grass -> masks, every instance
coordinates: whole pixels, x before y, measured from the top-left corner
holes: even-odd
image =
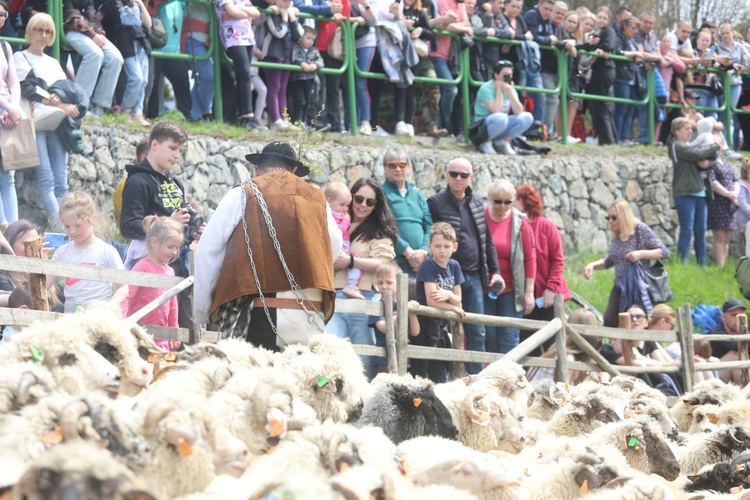
[[[677,258],[664,261],[675,298],[669,305],[675,308],[688,304],[694,306],[698,304],[721,305],[727,298],[734,297],[742,298],[740,289],[734,277],[735,259],[730,257],[723,269],[713,266],[699,266],[693,260],[683,265]],[[566,261],[565,277],[571,289],[587,300],[603,314],[614,282],[614,268],[594,272],[592,279],[588,281],[583,276],[583,269],[586,263],[599,259],[602,255],[583,253],[574,256]]]

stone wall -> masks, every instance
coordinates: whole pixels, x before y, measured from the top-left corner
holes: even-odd
[[[631,200],[636,215],[652,227],[669,247],[675,243],[676,215],[672,207],[670,162],[665,154],[659,156],[634,149],[619,149],[580,147],[560,148],[545,158],[537,156],[492,157],[475,153],[467,154],[447,148],[441,149],[412,144],[407,146],[414,166],[414,177],[427,198],[445,186],[444,172],[449,161],[458,155],[467,156],[474,166],[473,186],[486,200],[487,188],[494,179],[506,178],[515,183],[529,182],[540,190],[545,204],[545,214],[560,228],[568,256],[582,250],[606,251],[610,237],[605,217],[607,208],[616,198]],[[233,185],[250,177],[250,168],[243,156],[260,151],[265,143],[199,137],[190,140],[183,159],[172,172],[183,181],[190,196],[203,207],[209,217],[222,196]],[[111,200],[117,181],[122,178],[126,166],[134,161],[135,145],[147,134],[135,135],[116,129],[89,128],[85,130],[86,142],[93,147],[93,154],[86,156],[72,155],[69,160],[69,184],[71,190],[82,189],[94,196],[100,207],[101,233],[104,238],[114,237],[114,219]],[[376,141],[350,139],[322,145],[323,160],[319,162],[324,172],[319,181],[341,180],[350,185],[363,175],[384,179],[382,159],[387,144]],[[37,192],[34,171],[17,172],[17,182],[21,216],[33,219],[48,227]]]

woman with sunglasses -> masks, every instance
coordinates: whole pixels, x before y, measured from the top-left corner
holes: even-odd
[[[348,210],[351,218],[350,234],[351,240],[350,247],[353,255],[341,252],[334,263],[334,284],[337,290],[337,300],[345,300],[349,298],[341,291],[347,283],[347,270],[355,267],[363,271],[359,285],[361,293],[369,301],[377,294],[374,289],[375,272],[380,265],[393,260],[395,256],[394,246],[397,240],[397,229],[395,221],[386,201],[384,193],[379,184],[372,178],[361,178],[351,187],[352,203]],[[335,313],[325,330],[341,338],[349,338],[353,344],[375,345],[374,331],[368,325],[368,314],[345,314]],[[370,357],[363,356],[363,362],[366,373],[370,374]]]
[[[490,315],[520,318],[525,314],[531,313],[534,308],[534,285],[537,266],[531,227],[525,215],[513,206],[516,190],[508,180],[497,180],[488,187],[489,206],[485,211],[488,229],[497,252],[500,270],[505,286],[501,293],[494,299],[489,295],[485,296],[484,313]],[[518,345],[520,331],[516,328],[486,326],[486,352],[506,353]]]
[[[594,271],[615,266],[615,282],[609,297],[608,305],[604,314],[604,326],[613,327],[618,327],[618,315],[620,311],[620,300],[622,292],[620,285],[626,273],[630,263],[668,258],[671,253],[649,226],[635,218],[629,203],[623,199],[615,202],[608,208],[606,219],[609,223],[612,236],[608,255],[604,258],[586,265],[583,272],[585,278],[590,279]]]
[[[20,104],[21,93],[19,79],[17,75],[10,45],[4,41],[0,41],[0,129],[13,129],[22,119]],[[2,164],[0,160],[0,225],[4,228],[18,219],[18,207],[14,176],[15,171],[6,171],[2,169]],[[0,29],[5,24],[8,14],[5,0],[0,0]]]

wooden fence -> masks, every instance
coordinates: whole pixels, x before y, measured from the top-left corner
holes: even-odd
[[[708,335],[694,334],[689,304],[678,309],[677,331],[630,330],[628,314],[621,314],[621,328],[567,324],[562,296],[555,296],[555,318],[549,322],[466,313],[463,319],[458,314],[425,306],[411,307],[408,303],[408,276],[398,275],[396,301],[386,291],[384,300],[379,302],[353,299],[336,301],[336,313],[355,313],[386,317],[386,347],[354,345],[357,354],[387,357],[391,373],[406,374],[407,358],[451,361],[455,363],[490,363],[499,359],[511,360],[524,366],[554,369],[556,380],[569,381],[569,371],[604,371],[611,375],[653,373],[680,373],[683,379],[683,388],[687,392],[693,389],[696,371],[741,370],[743,386],[750,380],[750,359],[748,352],[747,320],[745,315],[738,316],[739,335]],[[113,283],[169,289],[163,294],[130,317],[136,321],[180,292],[192,286],[193,277],[181,278],[50,261],[45,259],[0,255],[0,270],[28,273],[39,276],[46,274]],[[612,365],[585,339],[584,336],[623,340],[624,348],[636,341],[679,342],[683,359],[682,367],[655,367]],[[506,354],[469,351],[463,350],[462,323],[517,328],[536,332]],[[454,336],[453,349],[409,345],[408,321],[393,322],[393,307],[401,319],[411,313],[452,321]],[[738,342],[739,361],[695,364],[694,359],[694,340]],[[192,329],[145,326],[156,339],[193,343],[198,341],[217,342],[219,333],[196,326]],[[566,352],[565,345],[569,338],[592,358],[592,363],[569,361],[566,356],[546,358],[531,355],[543,344],[554,337],[558,352]],[[61,314],[40,311],[0,308],[0,325],[28,325],[35,321],[55,319]]]

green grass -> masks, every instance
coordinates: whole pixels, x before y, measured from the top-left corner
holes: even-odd
[[[741,297],[740,289],[734,277],[735,259],[729,258],[723,270],[713,265],[707,267],[699,266],[693,261],[683,264],[676,258],[664,261],[669,277],[671,287],[675,294],[675,300],[668,304],[675,308],[680,307],[686,304],[693,306],[700,304],[720,305],[729,297]],[[602,255],[583,253],[566,260],[565,277],[571,289],[587,300],[603,314],[614,282],[614,268],[605,270],[595,271],[590,281],[583,277],[583,268],[586,263],[599,259]]]

